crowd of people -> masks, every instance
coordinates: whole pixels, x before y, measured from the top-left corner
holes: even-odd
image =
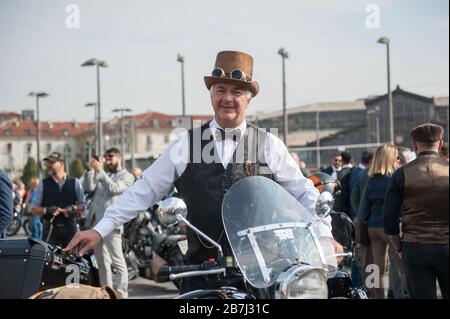
[[[426,142],[415,141],[415,154],[406,148],[386,145],[364,151],[357,166],[349,152],[335,153],[329,167],[319,169],[336,180],[339,192],[335,202],[334,210],[346,213],[355,224],[356,256],[351,265],[351,274],[354,287],[363,287],[370,298],[381,298],[435,297],[435,279],[439,281],[442,297],[448,298],[448,267],[442,265],[444,257],[448,255],[448,193],[440,192],[441,197],[432,195],[433,200],[442,204],[442,209],[436,209],[436,204],[425,209],[430,215],[423,220],[430,235],[421,241],[406,244],[409,254],[403,256],[400,244],[401,240],[392,238],[400,234],[399,227],[403,206],[395,196],[404,198],[405,184],[399,196],[395,177],[425,156],[432,158],[427,161],[436,162],[442,166],[448,165],[448,144],[422,139]],[[11,202],[22,206],[26,215],[30,214],[30,230],[33,238],[65,247],[80,228],[76,223],[84,215],[82,228],[93,228],[103,216],[106,209],[136,180],[142,178],[142,169],[134,168],[129,172],[122,167],[122,159],[120,150],[113,148],[105,152],[102,162],[96,159],[91,160],[81,182],[65,173],[63,154],[52,152],[45,160],[48,177],[40,181],[36,176],[30,179],[27,186],[21,181],[11,183],[4,173],[0,173],[2,203]],[[127,266],[122,252],[121,231],[121,226],[101,241],[94,251],[99,265],[101,283],[115,288],[126,298],[128,282]],[[428,190],[423,180],[420,186],[426,194],[436,193],[440,188],[448,189],[448,168],[435,173],[436,164],[429,166],[430,179],[434,179]],[[441,245],[443,257],[431,250],[437,260],[427,265],[415,265],[419,255],[412,256],[417,244],[426,245],[423,260],[428,258],[427,251],[428,245]],[[296,152],[290,153],[305,177],[312,175]],[[435,218],[441,218],[443,233],[433,230],[433,223],[440,222]],[[384,275],[389,273],[389,285],[385,296]],[[0,226],[9,223],[1,213]],[[370,276],[373,270],[372,265],[377,265],[376,278]],[[13,195],[4,192],[8,183]],[[115,283],[112,275],[111,266],[116,270]],[[424,290],[424,276],[430,277]],[[6,227],[2,228],[0,236],[5,237]],[[413,184],[406,191],[413,192]],[[86,203],[86,195],[89,199],[89,208]],[[418,164],[419,168],[430,163]],[[2,204],[2,209],[11,209]]]
[[[443,128],[437,125],[427,124],[415,127],[411,134],[413,140],[414,152],[406,148],[389,145],[382,145],[376,149],[370,149],[363,152],[357,166],[349,152],[336,153],[331,159],[330,165],[319,170],[329,175],[338,183],[333,210],[346,213],[353,220],[355,227],[356,256],[351,266],[352,284],[356,287],[363,287],[369,297],[378,299],[389,298],[401,299],[410,297],[415,298],[436,298],[436,279],[443,298],[448,298],[448,144],[443,142]],[[386,293],[384,278],[389,273],[389,285]],[[292,154],[297,163],[301,162],[297,154]],[[405,171],[410,172],[407,176],[409,182],[405,182]],[[402,250],[407,247],[406,256]],[[420,230],[420,235],[415,234]]]
[[[256,175],[267,177],[277,183],[293,196],[312,216],[316,216],[315,207],[319,193],[309,176],[305,163],[294,153],[290,154],[285,144],[275,136],[246,121],[246,111],[251,101],[259,93],[259,83],[253,79],[253,58],[244,52],[222,51],[217,54],[214,69],[204,79],[215,115],[213,120],[179,135],[153,164],[143,172],[134,168],[130,174],[122,165],[123,157],[117,148],[109,148],[100,159],[91,158],[83,182],[66,174],[63,154],[54,152],[44,159],[48,176],[41,181],[33,180],[26,200],[33,216],[33,235],[50,243],[65,247],[65,251],[82,255],[93,249],[99,263],[100,283],[116,289],[127,298],[128,275],[122,248],[121,236],[123,224],[135,218],[138,212],[153,206],[175,186],[180,196],[186,203],[189,220],[221,246],[226,255],[233,258],[223,227],[221,212],[223,198],[231,186],[246,177]],[[322,171],[340,186],[335,199],[334,210],[348,215],[355,224],[356,258],[351,267],[353,286],[364,288],[372,298],[385,298],[384,275],[389,267],[389,294],[396,298],[436,298],[436,279],[443,298],[448,298],[448,192],[449,180],[448,147],[443,142],[443,127],[427,123],[414,128],[411,133],[416,159],[412,159],[410,151],[390,145],[383,145],[374,150],[365,150],[357,166],[349,152],[342,152],[333,156],[331,165]],[[198,289],[213,289],[231,285],[239,289],[245,289],[245,281],[242,274],[237,273],[222,280],[214,281],[199,277],[183,278],[180,291],[184,293]],[[187,229],[188,248],[186,258],[187,264],[198,264],[217,257],[216,248],[205,244],[194,231]],[[6,228],[11,221],[12,184],[0,170],[0,237],[4,237]],[[325,216],[318,230],[320,237],[330,238],[335,253],[340,256],[344,248],[332,237],[331,216]],[[83,215],[86,219],[84,231],[78,231],[77,222]],[[18,192],[24,197],[24,185],[17,185]],[[114,283],[111,266],[117,270]],[[193,139],[198,136],[203,138],[199,143]],[[174,154],[178,154],[183,158],[173,159]],[[246,144],[248,149],[237,147]]]
[[[80,179],[74,178],[66,173],[63,154],[54,151],[44,159],[47,177],[41,180],[35,176],[29,180],[27,190],[23,182],[19,181],[11,182],[7,176],[0,171],[1,192],[0,197],[0,238],[6,237],[6,231],[11,222],[13,205],[19,204],[23,209],[21,218],[30,218],[29,228],[32,238],[65,248],[79,229],[92,228],[101,219],[107,207],[139,177],[142,172],[139,168],[133,169],[134,176],[122,167],[122,156],[119,150],[115,148],[108,149],[100,160],[92,159],[88,165],[85,175]],[[100,284],[114,287],[125,299],[128,294],[128,278],[127,267],[122,250],[122,242],[121,238],[122,228],[118,228],[115,232],[103,240],[94,250],[99,269]],[[116,274],[114,283],[111,268],[114,267]]]

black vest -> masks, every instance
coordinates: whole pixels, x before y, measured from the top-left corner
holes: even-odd
[[[225,194],[234,183],[248,176],[259,175],[274,179],[272,172],[267,165],[264,153],[264,146],[267,133],[253,125],[248,124],[244,135],[237,147],[230,162],[225,169],[218,155],[208,122],[201,127],[189,130],[189,161],[183,174],[175,181],[175,185],[181,197],[186,203],[188,212],[187,219],[212,239],[221,245],[225,256],[232,255],[223,226],[221,214],[222,201]],[[203,238],[199,239],[196,233],[188,229],[187,232],[188,246],[187,259],[189,263],[198,264],[210,258],[217,258],[217,248],[206,248],[212,245]]]
[[[75,177],[67,176],[65,182],[60,190],[59,186],[51,176],[43,180],[43,195],[41,207],[47,207],[56,206],[62,208],[72,205],[77,203],[75,188]],[[73,222],[73,217],[66,218],[62,213],[55,218],[54,223],[59,224]]]

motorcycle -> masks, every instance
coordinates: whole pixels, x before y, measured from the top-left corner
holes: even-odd
[[[8,237],[14,236],[18,233],[21,227],[23,227],[26,235],[31,237],[32,232],[31,228],[30,217],[24,214],[25,207],[21,206],[23,205],[20,199],[17,198],[15,193],[13,193],[13,218],[12,222],[8,227],[6,233]]]
[[[123,250],[128,267],[129,277],[131,279],[141,276],[151,279],[157,282],[165,282],[170,280],[168,276],[162,276],[158,273],[162,265],[180,266],[185,264],[184,255],[187,249],[186,239],[185,235],[166,232],[152,222],[152,216],[150,212],[146,211],[139,213],[137,217],[125,225],[123,236]],[[179,287],[180,280],[172,280],[176,287]],[[175,224],[166,228],[173,232],[172,228],[177,227]]]
[[[330,215],[332,219],[332,233],[335,240],[341,244],[346,251],[351,252],[344,260],[334,275],[328,278],[327,284],[328,282],[329,298],[336,298],[361,299],[368,299],[367,295],[361,287],[353,288],[351,279],[348,273],[344,269],[344,267],[350,268],[355,255],[356,246],[355,239],[355,228],[353,223],[346,213],[332,211]]]
[[[216,260],[207,261],[199,265],[191,265],[175,267],[162,267],[160,272],[168,274],[171,280],[195,276],[212,276],[219,280],[226,282],[227,278],[239,272],[248,284],[244,292],[233,287],[191,291],[176,298],[180,299],[207,298],[255,299],[317,299],[336,298],[336,295],[329,295],[328,280],[342,275],[337,264],[337,257],[350,257],[351,253],[335,254],[331,238],[318,236],[320,227],[323,221],[331,212],[333,205],[333,196],[327,192],[322,193],[317,202],[316,210],[319,215],[311,215],[300,203],[278,184],[264,177],[252,176],[241,180],[232,186],[223,199],[222,210],[222,221],[234,257],[223,255],[222,247],[193,225],[186,219],[187,209],[184,202],[177,198],[169,198],[162,202],[157,212],[161,223],[168,224],[177,219],[217,248],[218,255]]]

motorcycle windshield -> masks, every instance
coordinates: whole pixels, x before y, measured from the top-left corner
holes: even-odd
[[[278,184],[267,178],[258,176],[253,176],[241,180],[232,186],[225,196],[222,205],[222,217],[225,230],[227,235],[235,258],[244,276],[251,285],[257,288],[265,288],[274,284],[279,274],[291,266],[298,263],[305,263],[315,267],[323,267],[323,252],[316,240],[315,232],[306,226],[315,216],[309,213],[297,200]]]

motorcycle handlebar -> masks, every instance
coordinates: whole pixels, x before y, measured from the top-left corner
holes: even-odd
[[[174,274],[193,271],[205,270],[204,266],[205,265],[201,264],[200,265],[196,265],[176,266],[161,266],[159,273],[159,275],[164,276],[169,276],[170,274]]]

